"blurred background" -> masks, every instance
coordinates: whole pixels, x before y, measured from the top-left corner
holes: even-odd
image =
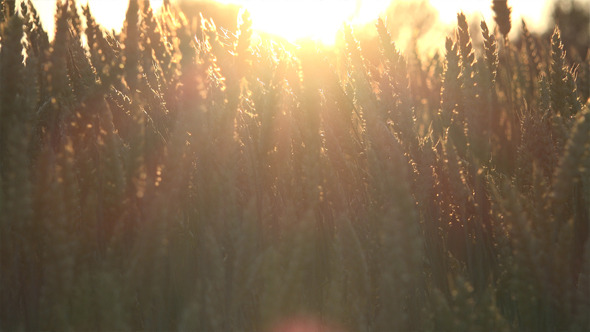
[[[373,21],[378,17],[384,18],[394,39],[402,50],[412,47],[424,51],[441,49],[444,44],[444,37],[450,34],[456,23],[456,14],[462,10],[467,16],[473,27],[477,27],[482,19],[493,26],[492,1],[454,0],[299,0],[222,0],[218,1],[206,0],[169,0],[181,6],[190,19],[198,19],[198,13],[202,12],[206,18],[212,17],[218,26],[224,27],[231,31],[235,29],[237,13],[241,7],[247,9],[252,16],[254,29],[263,34],[273,34],[292,42],[306,38],[316,39],[326,44],[333,43],[343,22],[348,22],[361,30],[365,26],[373,26]],[[590,37],[590,0],[517,0],[507,2],[512,9],[512,30],[509,37],[517,40],[521,27],[521,18],[525,20],[529,31],[542,35],[550,35],[556,22],[560,27],[565,44],[568,48],[575,47],[583,58],[587,50]],[[128,2],[123,0],[80,0],[81,4],[88,2],[98,22],[108,29],[117,32],[121,30]],[[53,18],[56,0],[32,0],[39,11],[48,32],[51,36],[53,32]],[[165,0],[150,0],[154,10],[158,10]]]

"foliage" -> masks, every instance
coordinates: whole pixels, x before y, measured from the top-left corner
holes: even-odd
[[[57,3],[55,38],[51,43],[30,0],[16,10],[10,1],[4,1],[0,37],[0,330],[146,330],[261,331],[294,317],[307,317],[351,331],[580,331],[589,330],[590,226],[590,112],[588,98],[588,57],[582,64],[570,64],[557,27],[549,44],[525,29],[521,48],[482,23],[483,50],[477,53],[464,15],[459,13],[457,33],[446,40],[446,53],[426,60],[399,53],[383,21],[377,23],[381,54],[369,62],[352,29],[346,28],[336,53],[311,42],[295,47],[266,40],[254,45],[249,15],[241,15],[236,33],[228,33],[204,19],[197,35],[182,13],[167,1],[159,13],[152,12],[148,1],[130,0],[123,33],[118,36],[99,27],[87,6],[80,11],[74,0]],[[494,1],[502,35],[510,30],[510,10]]]
[[[552,11],[552,19],[562,32],[563,42],[569,49],[572,56],[582,58],[588,53],[590,44],[590,13],[586,5],[583,1],[575,0],[559,0],[555,2]],[[550,36],[551,31],[547,32]]]

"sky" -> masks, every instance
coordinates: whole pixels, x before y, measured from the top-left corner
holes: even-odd
[[[254,23],[254,27],[263,30],[271,30],[289,38],[296,33],[305,35],[315,33],[314,31],[324,31],[324,35],[318,37],[318,39],[330,38],[333,33],[332,29],[337,30],[345,18],[360,21],[376,18],[389,0],[363,0],[359,11],[359,0],[220,0],[224,2],[232,2],[241,4],[250,9]],[[550,16],[553,0],[513,0],[507,3],[512,7],[513,34],[520,26],[520,17],[524,17],[530,30],[535,31],[544,31],[547,24],[551,24]],[[455,24],[457,12],[462,11],[470,17],[476,16],[479,20],[484,18],[489,25],[493,25],[493,13],[490,8],[492,2],[488,0],[430,0],[432,5],[439,11],[439,19],[444,23]],[[91,10],[98,22],[108,29],[120,30],[123,24],[127,5],[127,0],[78,0],[79,4],[89,2]],[[42,18],[45,27],[52,35],[55,0],[33,0]],[[151,0],[153,8],[157,8],[161,5],[162,0]],[[307,18],[306,22],[301,24],[299,12],[304,12]],[[578,0],[587,4],[590,11],[590,0]],[[322,22],[320,26],[315,26],[313,22]],[[307,26],[309,31],[304,30],[301,26]],[[316,13],[317,19],[309,14]]]

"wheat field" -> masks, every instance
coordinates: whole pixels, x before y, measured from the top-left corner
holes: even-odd
[[[91,9],[69,0],[57,4],[55,39],[50,41],[31,2],[2,1],[0,23],[0,331],[58,330],[290,331],[282,322],[292,320],[313,321],[305,331],[590,331],[590,57],[565,48],[557,26],[549,40],[528,31],[525,21],[519,42],[507,38],[513,24],[507,2],[493,1],[496,22],[485,22],[475,31],[461,12],[443,52],[427,58],[399,52],[382,20],[377,21],[378,44],[364,44],[350,27],[345,27],[342,41],[331,50],[311,41],[298,47],[268,40],[252,43],[252,22],[246,12],[237,17],[238,30],[229,32],[208,19],[195,28],[178,8],[166,1],[160,12],[152,12],[148,1],[130,0],[123,31],[118,35],[97,25]],[[484,43],[474,46],[474,35]]]

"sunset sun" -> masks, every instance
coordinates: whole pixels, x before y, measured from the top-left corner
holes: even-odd
[[[292,42],[308,39],[319,41],[325,44],[333,44],[337,33],[341,29],[343,24],[360,25],[371,23],[379,17],[387,16],[389,7],[393,4],[401,4],[405,3],[418,5],[421,1],[397,0],[303,0],[298,1],[284,0],[218,0],[219,3],[239,5],[251,14],[254,30],[282,37]],[[456,20],[457,13],[461,11],[478,16],[482,19],[491,20],[492,16],[489,2],[462,0],[449,1],[443,0],[422,1],[430,7],[436,13],[435,20],[442,25],[452,25]],[[548,1],[542,1],[539,5],[532,8],[525,3],[515,2],[511,5],[515,17],[524,16],[532,29],[542,28],[546,21],[541,21],[542,17],[546,16],[550,6]],[[426,14],[421,12],[406,13],[414,18]]]
[[[226,0],[225,2],[237,4],[248,10],[252,18],[254,29],[279,36],[293,42],[305,38],[320,41],[327,44],[333,43],[336,33],[341,27],[343,23],[356,24],[367,23],[377,18],[387,7],[390,1],[386,0],[363,1],[359,0],[324,0],[316,1],[312,0],[290,1],[244,0]]]
[[[437,24],[438,34],[444,36],[447,31],[443,31],[445,27],[454,25],[456,21],[456,14],[461,11],[472,17],[490,22],[493,18],[489,1],[454,0],[454,1],[438,0],[423,1],[401,0],[263,0],[172,0],[171,3],[187,4],[199,11],[200,6],[213,4],[236,5],[250,13],[254,30],[260,33],[273,35],[295,43],[304,39],[311,39],[330,45],[334,43],[337,33],[344,24],[363,25],[369,24],[379,17],[385,18],[392,14],[399,16],[404,20],[417,20],[426,13],[420,11],[404,13],[391,12],[391,8],[397,5],[411,4],[416,8],[428,8],[435,14],[428,23]],[[120,31],[127,7],[127,1],[109,0],[80,0],[80,4],[89,4],[98,22],[108,30]],[[513,18],[524,17],[530,29],[537,31],[544,30],[548,22],[546,18],[551,8],[552,1],[546,0],[540,2],[535,6],[529,6],[527,2],[511,2]],[[55,5],[55,1],[39,0],[32,0],[38,8],[42,19],[50,35],[53,35],[54,26],[53,22]],[[150,0],[153,11],[158,11],[164,0]],[[235,20],[235,12],[221,13],[226,22]],[[210,13],[206,11],[202,14],[208,19]],[[420,7],[421,3],[425,3],[428,7]],[[215,21],[217,26],[224,26],[219,22]],[[519,29],[517,28],[511,33],[516,34]],[[410,34],[405,38],[411,38]]]

